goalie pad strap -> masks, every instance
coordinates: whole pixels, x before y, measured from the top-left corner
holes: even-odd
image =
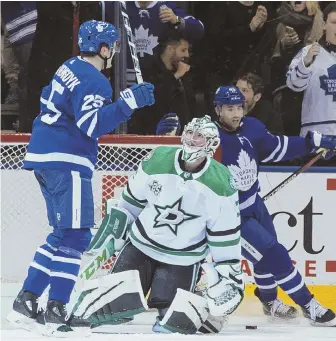
[[[195,334],[205,321],[207,319],[208,313],[207,300],[200,296],[184,290],[179,288],[178,289],[173,301],[170,306],[160,324],[163,328],[171,332],[177,332],[183,334]]]

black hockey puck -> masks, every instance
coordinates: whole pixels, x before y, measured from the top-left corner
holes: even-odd
[[[257,329],[257,326],[253,325],[248,325],[244,328],[248,329],[253,330]]]

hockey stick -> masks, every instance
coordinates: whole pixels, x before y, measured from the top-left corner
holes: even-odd
[[[140,67],[139,60],[137,56],[136,46],[134,42],[132,31],[129,19],[127,12],[126,1],[120,1],[121,5],[120,6],[121,13],[123,20],[124,26],[126,31],[128,46],[129,46],[137,81],[138,84],[143,83],[143,79]],[[114,255],[111,253],[111,249],[108,242],[107,246],[101,248],[99,252],[94,255],[90,261],[80,272],[78,276],[81,280],[87,280],[91,278],[101,267],[101,263],[103,260],[106,261]]]
[[[129,17],[126,11],[127,11],[126,2],[124,1],[120,1],[121,5],[120,7],[124,25],[126,31],[128,44],[130,49],[133,65],[136,75],[136,77],[138,84],[143,83],[143,79],[140,67],[139,60],[137,56],[136,46],[134,42],[132,31],[129,19]]]
[[[298,175],[302,173],[311,166],[319,160],[325,152],[325,150],[322,150],[317,154],[309,161],[300,168],[298,170],[288,177],[278,185],[274,188],[262,198],[265,202],[267,200],[284,187],[290,182],[295,179]]]

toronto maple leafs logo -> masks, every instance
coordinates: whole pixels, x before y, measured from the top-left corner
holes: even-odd
[[[167,205],[163,207],[158,205],[153,204],[157,212],[158,213],[154,219],[155,223],[153,227],[154,228],[164,227],[168,227],[176,236],[178,232],[178,227],[186,221],[192,220],[200,217],[197,215],[187,213],[181,208],[182,204],[182,197],[171,205]]]
[[[140,57],[144,57],[144,53],[151,55],[153,55],[153,50],[157,45],[158,47],[158,37],[151,34],[149,36],[149,29],[143,29],[145,28],[141,25],[138,29],[135,29],[135,41],[137,52],[140,56]]]
[[[162,190],[162,185],[157,181],[155,180],[150,184],[149,185],[150,190],[154,193],[154,195],[158,196]]]
[[[101,23],[97,24],[96,28],[98,32],[103,32],[106,27],[107,27],[107,23]]]
[[[332,66],[327,69],[328,75],[327,77],[326,75],[320,76],[320,89],[321,87],[324,91],[325,89],[325,94],[326,96],[329,95],[333,96],[333,101],[335,101],[336,103],[336,64],[333,64]]]
[[[257,180],[257,165],[255,160],[251,158],[246,151],[242,149],[239,154],[237,162],[237,165],[229,165],[228,167],[232,175],[232,181],[231,185],[241,191],[246,191],[250,189]]]

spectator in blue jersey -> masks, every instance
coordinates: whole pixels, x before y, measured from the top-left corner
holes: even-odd
[[[136,112],[129,123],[129,133],[145,135],[153,135],[157,134],[162,135],[171,134],[174,130],[174,134],[179,134],[180,129],[175,128],[183,128],[195,115],[195,99],[193,87],[193,79],[188,62],[190,45],[188,40],[179,32],[175,30],[170,30],[160,43],[160,47],[161,53],[148,63],[144,64],[142,69],[144,81],[145,80],[155,85],[154,93],[156,102],[153,106],[144,108]],[[161,122],[159,129],[157,131],[157,126],[162,119],[168,122]]]
[[[262,96],[264,91],[264,87],[263,80],[257,74],[249,72],[237,78],[235,84],[241,91],[245,98],[244,110],[244,114],[256,118],[265,124],[266,128],[273,133],[278,134],[283,133],[282,119],[280,114],[273,108],[272,102],[266,99],[263,99]]]
[[[192,42],[200,40],[204,33],[204,28],[202,22],[190,15],[189,15],[173,1],[129,1],[127,4],[127,9],[135,39],[138,55],[141,63],[145,57],[153,56],[159,44],[159,40],[166,34],[167,30],[175,29],[183,34],[188,41]]]
[[[31,52],[32,42],[35,34],[37,18],[36,1],[6,1],[1,3],[1,19],[4,30],[4,41],[2,59],[3,67],[9,87],[9,91],[6,100],[4,104],[10,105],[9,109],[17,110],[20,118],[26,116],[27,100],[27,84],[28,64]]]
[[[30,265],[23,287],[13,305],[13,311],[8,318],[12,322],[27,328],[37,320],[44,335],[56,336],[66,331],[68,335],[79,333],[83,336],[90,332],[90,323],[67,313],[66,307],[77,278],[81,262],[81,257],[91,241],[91,229],[94,225],[94,206],[91,180],[98,153],[98,138],[116,128],[120,123],[129,120],[134,110],[154,103],[153,84],[143,83],[124,90],[116,101],[112,103],[112,89],[108,80],[100,71],[110,67],[115,53],[118,49],[118,33],[114,25],[94,20],[83,23],[80,28],[78,40],[81,56],[71,58],[58,68],[49,85],[43,88],[41,96],[40,114],[34,121],[33,130],[24,162],[24,169],[33,170],[46,203],[48,219],[53,230],[46,239],[46,243],[37,248],[33,261]],[[42,314],[37,315],[37,300],[50,284],[49,298],[46,309]]]
[[[239,192],[239,205],[242,223],[241,227],[242,253],[244,257],[254,264],[254,277],[257,287],[255,294],[262,303],[264,314],[273,318],[288,320],[296,318],[298,314],[296,308],[286,305],[277,298],[278,287],[282,288],[301,309],[304,315],[313,325],[322,326],[336,326],[336,318],[334,312],[326,308],[317,301],[304,283],[301,275],[292,263],[288,251],[278,240],[272,219],[259,193],[259,186],[258,175],[260,162],[277,162],[315,153],[319,148],[324,148],[332,153],[336,153],[336,136],[326,135],[311,131],[306,137],[274,135],[267,130],[264,124],[255,118],[244,115],[244,108],[245,98],[236,86],[221,86],[217,90],[214,100],[214,104],[218,119],[217,123],[220,135],[220,142],[222,146],[221,163],[229,168],[234,180],[234,184]]]

